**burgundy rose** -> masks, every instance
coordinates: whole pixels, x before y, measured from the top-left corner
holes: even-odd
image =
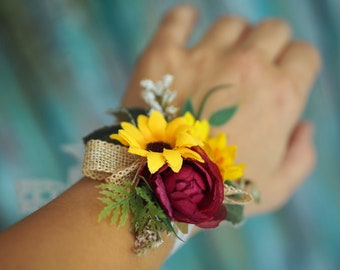
[[[224,188],[221,174],[216,164],[211,161],[201,148],[197,147],[193,149],[198,152],[204,160],[204,164],[193,159],[184,159],[182,167],[178,173],[174,173],[171,168],[165,165],[156,173],[146,177],[154,191],[159,201],[165,212],[172,220],[182,222],[194,224],[202,228],[212,228],[217,226],[226,217],[226,210],[222,203],[224,195]]]

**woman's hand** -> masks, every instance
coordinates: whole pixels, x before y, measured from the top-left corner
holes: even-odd
[[[230,122],[221,128],[213,129],[213,133],[222,131],[228,133],[229,143],[238,145],[238,161],[246,164],[246,177],[255,181],[261,193],[262,199],[261,204],[251,204],[245,209],[249,215],[273,210],[283,205],[295,189],[306,177],[312,169],[315,161],[315,154],[312,139],[313,128],[311,124],[298,122],[320,65],[320,58],[316,49],[308,43],[290,40],[291,30],[285,22],[275,19],[270,19],[253,26],[248,24],[241,17],[229,16],[221,17],[206,33],[197,44],[190,48],[185,45],[197,19],[197,13],[189,6],[179,6],[167,13],[149,46],[139,60],[126,94],[123,105],[130,106],[142,105],[139,82],[143,79],[159,80],[167,73],[174,75],[174,82],[171,88],[178,91],[177,104],[181,105],[190,96],[197,106],[205,93],[215,86],[230,84],[228,90],[216,92],[209,100],[203,115],[208,116],[213,112],[228,105],[239,104],[239,110]]]

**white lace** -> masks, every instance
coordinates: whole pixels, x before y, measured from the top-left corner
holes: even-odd
[[[65,183],[52,179],[39,179],[35,178],[31,179],[24,179],[16,181],[16,191],[18,196],[19,206],[18,210],[20,215],[24,215],[25,216],[35,211],[43,206],[53,199],[81,178],[81,172],[83,152],[84,152],[83,145],[79,143],[80,144],[69,144],[61,146],[61,150],[65,153],[69,154],[74,157],[76,161],[74,165],[68,169],[67,176],[67,182]]]

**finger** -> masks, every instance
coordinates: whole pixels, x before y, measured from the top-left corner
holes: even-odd
[[[184,46],[186,43],[191,32],[193,26],[198,16],[197,12],[191,6],[187,5],[182,5],[174,8],[165,14],[159,27],[152,41],[151,40],[151,45],[154,44],[158,45],[163,44],[172,44],[178,46]]]
[[[292,191],[309,175],[313,168],[316,160],[316,155],[313,143],[313,127],[311,123],[307,122],[303,122],[298,124],[292,134],[290,139],[285,157],[280,167],[277,172],[276,177],[278,183],[280,183],[281,190],[286,194],[291,194]]]
[[[241,48],[252,48],[260,52],[266,60],[270,61],[274,61],[279,55],[282,50],[286,45],[290,39],[291,33],[290,27],[283,21],[276,19],[269,19],[262,22],[255,26],[244,39],[241,44]]]
[[[223,16],[213,24],[214,25],[210,28],[197,45],[197,47],[206,47],[218,49],[226,49],[231,47],[237,42],[248,27],[248,25],[246,21],[240,17],[236,16]]]
[[[304,99],[306,97],[315,78],[318,71],[319,71],[321,63],[321,59],[318,51],[311,45],[307,43],[300,41],[290,43],[279,58],[277,64],[277,65],[288,77],[292,79],[294,85]]]

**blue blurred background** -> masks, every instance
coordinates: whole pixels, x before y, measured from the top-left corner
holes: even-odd
[[[145,0],[141,1],[117,0],[51,0],[47,1],[29,0],[1,0],[0,8],[0,230],[4,229],[49,201],[79,178],[83,148],[80,138],[94,129],[111,123],[111,117],[104,113],[109,109],[117,107],[137,58],[151,37],[164,11],[182,1],[168,0]],[[201,19],[193,36],[192,42],[198,39],[211,23],[222,14],[239,14],[253,23],[265,18],[275,16],[286,20],[293,26],[295,38],[308,40],[320,49],[323,57],[323,68],[311,95],[304,117],[313,120],[316,126],[316,143],[318,154],[318,163],[314,172],[283,209],[275,213],[251,218],[240,228],[222,227],[202,233],[193,238],[165,263],[162,270],[175,269],[310,269],[340,269],[340,142],[340,0],[227,0],[203,1],[184,1],[194,6],[201,12]]]

